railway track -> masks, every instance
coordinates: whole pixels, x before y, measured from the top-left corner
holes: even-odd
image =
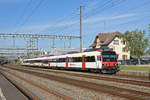
[[[101,92],[104,93],[108,93],[112,95],[118,96],[129,99],[134,100],[149,100],[150,98],[150,93],[147,93],[139,91],[127,89],[115,87],[116,86],[111,86],[90,82],[79,80],[63,77],[52,75],[47,74],[33,71],[25,69],[11,68],[12,70],[16,70],[21,72],[30,74],[40,77],[45,78],[51,80],[57,81],[63,83],[75,86],[88,89],[94,91],[101,93]],[[78,74],[78,77],[85,77],[99,79],[103,80],[105,78],[99,78],[95,76],[88,75],[84,75]],[[64,75],[64,73],[68,75],[73,75],[77,76],[77,74],[69,73],[70,74],[63,72]],[[141,84],[146,86],[149,87],[148,83],[146,83],[142,82]],[[133,82],[132,80],[131,84],[133,84],[140,85],[138,81],[138,84],[136,84],[137,80],[135,83],[135,81]],[[115,79],[111,79],[111,78],[107,81],[112,81]],[[128,81],[125,81],[125,83],[130,83],[129,79]],[[121,81],[116,79],[117,82],[122,82],[122,79]]]
[[[31,93],[31,92],[24,88],[22,87],[24,86],[19,85],[16,81],[12,80],[9,76],[4,73],[5,72],[11,75],[12,76],[13,76],[19,79],[23,82],[25,82],[37,88],[39,88],[39,89],[44,91],[48,93],[49,94],[56,96],[62,99],[63,100],[75,100],[69,97],[59,93],[55,91],[49,89],[34,82],[30,81],[29,80],[22,77],[18,76],[15,74],[8,71],[4,69],[2,69],[0,68],[1,71],[0,72],[2,75],[14,85],[22,92],[24,92],[22,93],[30,99],[28,100],[39,100],[39,98],[38,98],[32,94]]]
[[[38,69],[32,68],[29,69],[34,70],[38,70],[44,72],[49,72],[57,74],[62,74],[69,75],[77,77],[80,77],[93,79],[100,80],[108,81],[112,82],[110,81],[122,83],[135,85],[142,86],[150,87],[150,81],[137,80],[133,79],[124,78],[120,78],[116,77],[118,78],[114,77],[102,76],[91,75],[85,74],[75,73],[71,73],[62,71],[48,70],[39,69],[38,67]]]
[[[0,74],[1,74],[12,84],[19,90],[24,94],[22,95],[24,95],[30,100],[38,100],[38,98],[32,94],[31,95],[30,91],[26,90],[28,89],[23,88],[23,86],[22,86],[16,82],[16,81],[12,79],[7,75],[3,72],[2,71],[1,69]]]
[[[45,72],[49,72],[59,74],[72,75],[70,76],[80,77],[93,79],[100,80],[110,81],[122,83],[136,85],[150,87],[150,81],[137,80],[133,79],[121,78],[115,78],[104,76],[98,76],[85,74],[73,73],[64,72],[60,71],[46,70],[38,69],[38,70]],[[37,70],[37,69],[31,68],[33,70]]]

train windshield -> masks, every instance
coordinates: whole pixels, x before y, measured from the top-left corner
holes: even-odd
[[[110,52],[106,51],[108,52],[102,52],[102,57],[104,62],[112,62],[112,61],[116,62],[117,61],[116,54],[115,52]]]

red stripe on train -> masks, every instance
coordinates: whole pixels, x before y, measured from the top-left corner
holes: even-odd
[[[85,59],[86,58],[82,57],[82,69],[85,69],[86,67]]]
[[[66,58],[66,68],[68,68],[68,58]]]

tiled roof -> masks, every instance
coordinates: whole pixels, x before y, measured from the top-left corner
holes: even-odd
[[[120,35],[122,33],[118,32],[113,32],[111,33],[99,33],[96,37],[94,41],[94,43],[89,47],[96,47],[97,42],[96,44],[96,41],[98,37],[100,41],[100,43],[101,46],[107,45],[112,42],[115,37]]]

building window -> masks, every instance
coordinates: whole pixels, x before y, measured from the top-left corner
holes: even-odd
[[[124,48],[123,47],[122,52],[128,52],[126,48]]]
[[[113,44],[115,45],[119,45],[119,40],[114,40]]]
[[[129,56],[126,55],[122,55],[123,60],[129,59],[127,57]]]
[[[125,45],[127,43],[124,41],[122,41],[122,44]]]
[[[119,58],[119,54],[116,54],[117,60]]]

